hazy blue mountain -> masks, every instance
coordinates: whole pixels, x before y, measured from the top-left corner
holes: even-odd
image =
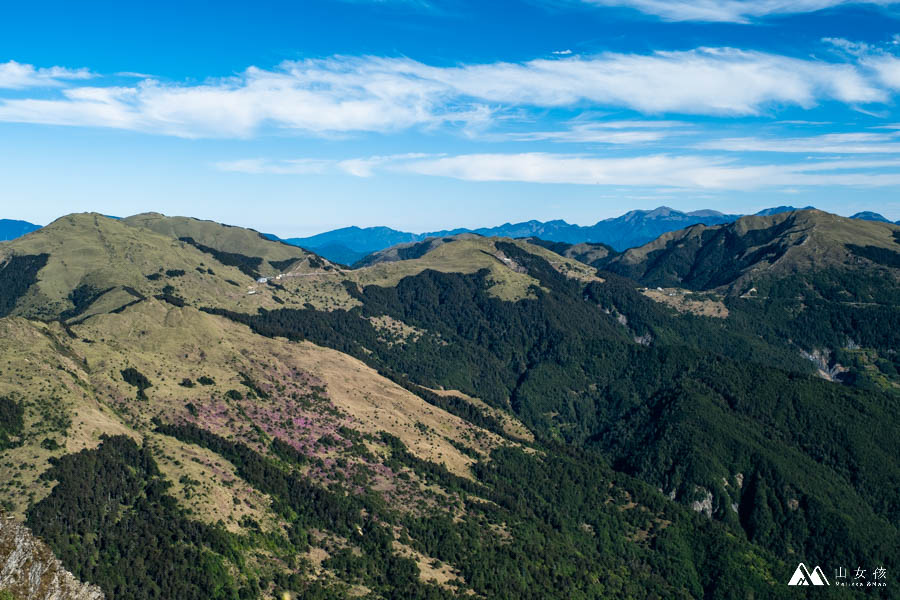
[[[685,213],[666,207],[660,207],[651,211],[634,210],[628,212],[620,217],[601,221],[589,228],[584,228],[587,235],[583,238],[571,241],[575,243],[585,242],[606,244],[619,251],[645,244],[665,233],[697,224],[716,225],[733,222],[742,215],[729,215],[710,210],[697,211]]]
[[[810,210],[816,208],[812,206],[801,207],[785,206],[779,206],[761,210],[754,215],[759,216],[769,216],[773,215],[787,212],[791,212],[799,210]]]
[[[15,239],[40,228],[42,226],[24,221],[18,220],[0,219],[0,241],[6,241]]]
[[[287,243],[312,249],[333,246],[341,246],[354,251],[367,253],[401,243],[419,241],[420,235],[399,231],[384,226],[363,228],[352,226],[330,231],[308,237],[283,239]]]
[[[862,211],[851,216],[850,218],[855,219],[867,220],[871,221],[891,223],[887,218],[880,214],[872,211]]]
[[[368,254],[396,245],[423,241],[428,238],[473,233],[489,237],[536,238],[550,242],[573,244],[605,244],[618,251],[643,245],[666,233],[698,224],[710,226],[731,223],[744,215],[726,214],[710,209],[685,212],[662,206],[652,210],[633,210],[621,216],[600,221],[590,226],[582,226],[561,220],[542,221],[534,220],[473,229],[463,228],[427,232],[418,234],[400,231],[385,227],[346,227],[308,237],[282,239],[287,243],[305,248],[330,260],[352,265]],[[770,215],[802,209],[788,206],[780,206],[760,211],[757,215]],[[269,234],[270,239],[279,239]]]
[[[543,222],[534,220],[521,223],[508,223],[496,227],[467,230],[440,231],[425,233],[424,237],[438,237],[460,233],[465,231],[491,237],[534,237],[548,241],[574,244],[583,243],[605,243],[618,250],[645,244],[664,233],[699,223],[713,225],[731,222],[737,219],[741,215],[728,215],[710,210],[705,210],[686,213],[666,207],[660,207],[653,210],[633,210],[619,217],[602,220],[592,226],[581,226],[568,223],[562,220]]]

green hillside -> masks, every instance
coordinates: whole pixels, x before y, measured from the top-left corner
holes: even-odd
[[[266,240],[253,231],[190,219],[173,219],[146,215],[118,220],[91,213],[68,215],[29,235],[0,245],[0,278],[5,288],[0,307],[0,315],[12,314],[41,319],[77,320],[89,315],[113,311],[150,297],[162,297],[175,304],[228,307],[237,310],[255,311],[259,307],[273,308],[285,303],[277,294],[280,286],[274,278],[281,272],[290,277],[305,278],[337,271],[330,263],[297,248]],[[238,242],[238,250],[218,250],[233,239]],[[258,285],[256,279],[263,275],[273,278],[272,284]],[[158,233],[143,225],[156,227],[164,233]],[[297,298],[296,305],[303,306],[304,302]]]
[[[190,219],[140,215],[120,222],[95,215],[72,215],[0,248],[0,504],[49,545],[72,574],[116,598],[534,598],[746,598],[795,597],[786,583],[797,563],[883,565],[890,574],[900,567],[900,452],[896,406],[900,396],[894,338],[897,315],[891,228],[814,213],[795,213],[716,228],[690,228],[642,253],[600,256],[604,248],[560,248],[529,241],[462,236],[391,251],[361,268],[346,270],[248,231]],[[666,287],[692,296],[677,306],[666,291],[648,295],[651,277],[683,272]],[[681,260],[650,258],[677,255],[708,270],[679,271]],[[607,261],[601,272],[571,257]],[[822,590],[824,597],[853,596],[853,590]],[[759,258],[775,247],[787,249],[774,260]],[[708,317],[697,305],[726,307]],[[867,593],[895,598],[892,587]],[[734,274],[727,287],[708,287]]]
[[[606,261],[601,267],[635,279],[649,288],[662,286],[720,293],[730,316],[730,325],[775,344],[787,341],[816,362],[820,373],[852,382],[865,389],[895,389],[900,361],[895,350],[900,347],[900,228],[894,224],[843,218],[818,211],[799,211],[766,217],[746,217],[733,224],[711,228],[695,227],[661,237],[651,244]]]
[[[598,265],[652,286],[681,287],[692,289],[723,288],[736,295],[748,292],[758,278],[773,275],[784,276],[813,270],[854,268],[871,264],[891,266],[891,256],[900,249],[896,242],[900,227],[893,224],[846,218],[815,210],[802,210],[774,215],[745,217],[729,224],[711,227],[699,225],[667,234],[644,246],[628,250]]]
[[[250,261],[244,261],[244,271],[251,275],[272,276],[280,272],[286,272],[309,266],[319,267],[329,263],[315,255],[295,246],[272,241],[253,230],[185,217],[170,217],[156,213],[146,213],[124,218],[121,223],[134,227],[146,229],[179,240],[192,240],[192,244],[214,255],[216,251],[223,254],[216,256],[220,261],[229,254],[263,259],[255,265]]]

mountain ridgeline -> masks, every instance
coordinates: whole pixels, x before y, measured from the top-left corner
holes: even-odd
[[[726,215],[710,209],[685,213],[666,207],[660,207],[651,211],[641,210],[631,211],[620,217],[603,220],[592,226],[579,226],[560,220],[544,222],[534,220],[520,223],[508,223],[499,226],[470,229],[463,228],[414,234],[383,227],[360,228],[356,227],[343,228],[305,238],[287,238],[285,242],[306,248],[330,259],[347,264],[359,263],[366,255],[397,245],[422,242],[430,238],[443,238],[467,233],[490,237],[503,237],[516,238],[533,237],[548,241],[576,244],[581,243],[604,243],[620,250],[649,242],[664,233],[699,223],[710,225],[732,222],[740,215]]]
[[[347,227],[303,238],[287,238],[284,242],[306,248],[337,263],[349,265],[365,265],[369,255],[400,245],[423,242],[431,238],[443,238],[468,233],[491,237],[530,238],[549,242],[573,245],[586,244],[601,244],[619,251],[643,245],[666,233],[697,224],[709,226],[734,222],[744,215],[725,214],[712,210],[682,212],[666,207],[659,207],[652,210],[633,210],[619,217],[602,220],[592,226],[579,226],[560,220],[544,222],[534,220],[520,223],[508,223],[499,226],[470,229],[463,228],[414,234],[383,227]],[[802,210],[789,206],[779,206],[759,211],[756,216],[768,216]],[[884,216],[871,211],[855,213],[849,218],[889,222]],[[279,239],[269,234],[270,239]],[[808,206],[804,210],[814,209]]]
[[[351,269],[249,230],[154,214],[112,220],[98,215],[71,215],[0,248],[0,505],[44,540],[71,574],[116,598],[691,598],[795,598],[787,583],[797,564],[900,568],[900,416],[900,226],[803,209],[688,226],[631,249],[605,243],[542,238],[539,231],[515,230],[519,239],[463,233],[393,241]],[[823,596],[898,597],[891,580],[887,588],[820,590]]]
[[[0,219],[0,241],[8,241],[25,235],[40,228],[40,226],[25,221],[5,219]]]

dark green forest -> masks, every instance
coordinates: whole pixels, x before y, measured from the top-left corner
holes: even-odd
[[[765,311],[780,309],[747,300],[728,301],[738,315],[725,321],[675,314],[638,294],[635,282],[604,272],[605,282],[585,285],[562,276],[543,259],[502,241],[497,245],[541,283],[533,298],[507,303],[488,295],[488,272],[465,275],[426,271],[390,287],[347,288],[364,305],[349,311],[279,310],[247,315],[210,310],[246,323],[263,335],[309,340],[352,354],[400,381],[404,373],[414,384],[460,390],[516,414],[546,443],[562,443],[600,453],[617,471],[634,475],[689,505],[710,495],[709,513],[741,535],[784,558],[801,555],[811,560],[884,561],[897,564],[900,475],[895,393],[867,384],[863,376],[853,385],[837,385],[814,378],[812,363],[804,359],[786,331],[805,342],[832,341],[851,328],[864,344],[885,348],[896,334],[897,311],[891,307],[865,307],[873,321],[863,328],[852,319],[842,326],[840,310],[825,297],[807,320],[765,319]],[[429,332],[418,340],[404,344],[385,343],[365,317],[386,314]],[[782,284],[826,290],[837,275],[828,272]],[[775,305],[797,289],[772,294]],[[648,347],[633,340],[646,334],[652,341]],[[859,294],[877,292],[863,290],[870,282],[861,277]],[[626,316],[624,327],[615,316]]]
[[[11,438],[20,436],[24,425],[23,419],[24,413],[24,409],[20,403],[9,397],[5,396],[0,396],[0,451],[9,448],[16,446],[16,442]]]
[[[190,237],[180,237],[179,241],[189,244],[201,251],[210,255],[222,264],[235,267],[248,276],[255,278],[259,277],[259,269],[263,261],[263,258],[248,256],[243,254],[224,251],[213,248],[200,243]]]
[[[190,520],[175,504],[149,453],[126,437],[105,438],[100,447],[58,459],[45,477],[58,482],[51,494],[28,511],[28,525],[47,542],[76,576],[98,583],[110,598],[252,598],[262,589],[289,590],[307,598],[340,598],[346,590],[312,585],[301,564],[294,575],[255,572],[243,563],[242,551],[261,545],[276,545],[284,554],[304,552],[314,540],[311,530],[328,531],[346,538],[353,549],[337,552],[325,562],[344,582],[364,584],[383,598],[448,599],[467,595],[419,582],[417,564],[395,552],[392,526],[403,527],[399,541],[458,568],[468,587],[489,598],[732,598],[736,589],[763,597],[788,597],[777,581],[788,568],[765,552],[731,536],[723,525],[696,515],[669,502],[648,486],[611,470],[600,457],[568,446],[548,445],[538,455],[504,447],[477,465],[475,482],[452,475],[442,467],[413,457],[399,440],[386,434],[381,437],[391,450],[385,464],[396,470],[409,469],[458,497],[423,514],[401,513],[384,504],[377,494],[348,495],[318,487],[299,473],[291,452],[275,452],[279,459],[267,458],[245,446],[190,425],[159,425],[158,432],[208,448],[234,463],[241,479],[273,497],[275,511],[288,523],[282,533],[236,535]],[[228,575],[228,563],[243,570],[242,582]],[[463,509],[462,521],[449,516],[454,509]]]
[[[163,479],[150,454],[128,437],[119,436],[105,439],[98,449],[82,451],[53,460],[53,465],[44,477],[57,482],[50,495],[28,510],[27,523],[34,533],[50,545],[56,555],[77,578],[98,584],[109,598],[158,599],[236,599],[253,595],[241,594],[226,567],[225,560],[241,561],[234,541],[224,530],[189,520],[165,491],[170,484]]]
[[[528,296],[512,303],[493,296],[490,270],[466,274],[426,270],[388,287],[344,283],[357,306],[349,310],[277,309],[248,314],[207,307],[200,309],[245,324],[260,335],[313,342],[354,356],[427,403],[509,441],[485,454],[456,440],[447,440],[472,461],[470,479],[419,457],[390,433],[362,433],[347,422],[315,443],[329,452],[328,462],[286,436],[273,438],[255,424],[249,439],[204,430],[208,399],[229,403],[274,403],[286,388],[255,369],[235,366],[231,379],[204,368],[178,376],[178,393],[190,394],[153,420],[146,447],[126,436],[103,437],[97,448],[61,456],[58,438],[45,437],[40,446],[55,456],[43,478],[50,493],[26,509],[27,524],[78,578],[98,584],[109,598],[206,598],[241,600],[292,592],[302,598],[333,600],[365,587],[370,598],[440,600],[476,597],[496,599],[679,598],[731,599],[797,597],[785,584],[799,559],[810,565],[883,565],[892,579],[900,567],[900,285],[896,250],[847,244],[841,262],[784,274],[746,268],[783,257],[790,249],[785,232],[795,225],[791,216],[768,229],[737,233],[728,228],[709,228],[656,251],[636,266],[611,256],[598,262],[597,282],[568,278],[520,243],[492,242],[536,281]],[[179,504],[154,460],[153,439],[163,436],[201,447],[230,462],[240,480],[272,500],[264,523],[245,516],[238,529],[199,520]],[[0,269],[0,317],[8,315],[33,283],[49,256],[13,256]],[[14,394],[0,397],[0,449],[18,452],[35,416],[33,400]],[[725,304],[727,320],[683,313],[644,296],[642,287],[678,286]],[[127,361],[105,370],[142,408],[168,390],[164,375]],[[71,339],[85,310],[110,289],[80,283],[67,296],[72,308],[58,315]],[[182,237],[180,240],[256,278],[264,259],[219,250]],[[178,308],[189,304],[173,286],[186,272],[161,265],[149,280],[173,279],[156,297]],[[446,586],[426,583],[410,549],[459,575]],[[496,411],[511,413],[535,435],[534,442],[511,439]],[[422,332],[407,338],[386,332],[372,321],[384,315]],[[430,240],[398,250],[400,260],[418,259],[433,246]],[[306,551],[324,549],[327,577],[318,579]],[[852,590],[824,589],[816,597],[856,597]],[[395,484],[396,496],[375,485],[377,472]],[[554,252],[568,252],[568,244],[534,242]],[[286,299],[291,292],[287,282],[271,286]],[[865,593],[896,598],[895,587]],[[268,262],[283,271],[299,259]],[[463,394],[481,398],[489,409],[468,401]],[[124,285],[136,303],[146,298]],[[330,268],[311,255],[312,267]]]
[[[46,264],[49,257],[47,253],[37,255],[16,255],[9,258],[4,264],[0,265],[0,317],[4,317],[11,313],[20,297],[24,295],[37,280],[37,274]]]

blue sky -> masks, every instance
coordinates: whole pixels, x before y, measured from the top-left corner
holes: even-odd
[[[667,205],[684,210],[712,208],[726,212],[752,212],[775,204],[812,205],[841,214],[873,209],[896,221],[900,213],[900,1],[847,2],[840,0],[547,0],[472,2],[465,0],[308,0],[246,3],[212,2],[31,2],[5,6],[0,35],[0,216],[45,223],[67,212],[91,210],[119,216],[152,210],[241,224],[281,235],[305,235],[346,225],[385,225],[413,231],[496,225],[506,221],[563,219],[583,225],[633,209]]]

